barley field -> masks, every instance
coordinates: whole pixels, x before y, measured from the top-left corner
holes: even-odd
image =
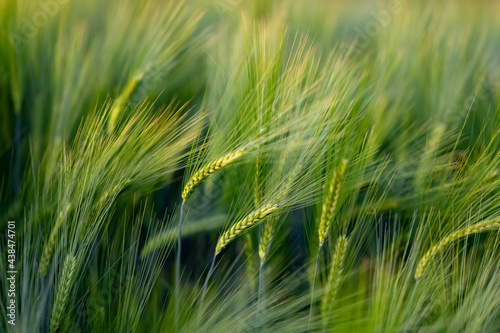
[[[492,0],[336,0],[182,0],[0,0],[0,332],[161,332],[308,332],[500,332],[500,2]]]

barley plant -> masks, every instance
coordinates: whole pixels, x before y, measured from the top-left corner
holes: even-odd
[[[490,0],[467,1],[379,0],[356,2],[312,0],[243,1],[223,0],[86,0],[2,0],[0,8],[0,332],[299,332],[500,332],[500,3]]]

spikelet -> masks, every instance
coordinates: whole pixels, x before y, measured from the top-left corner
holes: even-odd
[[[267,204],[252,212],[242,220],[236,223],[227,231],[220,237],[217,243],[216,248],[216,255],[220,253],[229,243],[241,234],[247,230],[257,225],[263,221],[267,217],[278,210],[278,205]]]
[[[241,157],[244,153],[244,149],[240,149],[230,153],[210,163],[203,167],[194,174],[185,186],[182,194],[182,198],[184,202],[188,199],[197,187],[205,180],[213,174],[218,171],[224,168],[234,162]]]
[[[62,273],[53,307],[52,312],[50,323],[50,332],[56,332],[56,331],[60,324],[63,314],[67,313],[67,308],[66,310],[67,303],[75,278],[76,258],[72,255],[67,255],[63,267]]]
[[[417,188],[421,188],[424,186],[427,179],[431,174],[431,169],[433,160],[436,156],[442,143],[442,140],[446,130],[444,123],[437,123],[433,129],[426,143],[425,150],[421,158],[420,164],[415,175],[415,185]]]
[[[323,203],[322,210],[322,214],[320,219],[320,223],[318,231],[320,244],[321,246],[323,244],[327,237],[330,229],[331,223],[335,215],[335,211],[337,207],[341,187],[344,180],[345,174],[346,169],[348,161],[347,159],[343,159],[339,167],[335,171],[331,181],[327,195]]]
[[[52,258],[54,251],[56,240],[57,235],[63,223],[64,217],[68,212],[70,208],[70,205],[68,205],[65,212],[61,211],[53,227],[48,240],[44,247],[41,259],[40,260],[39,272],[42,279],[46,274],[48,270],[51,263]]]
[[[321,311],[325,319],[326,318],[337,295],[339,289],[344,267],[345,256],[349,241],[346,236],[340,236],[337,241],[335,251],[331,264],[327,282],[326,291],[323,297],[322,302]]]
[[[110,132],[114,130],[117,121],[123,112],[123,111],[130,101],[132,95],[143,78],[143,74],[138,74],[132,78],[125,88],[121,94],[115,101],[112,106],[112,108],[110,112],[110,116],[108,122],[108,131]]]
[[[500,219],[492,220],[480,222],[473,226],[467,227],[459,230],[449,235],[443,239],[434,246],[423,256],[418,265],[416,271],[415,275],[415,279],[419,279],[421,277],[430,261],[436,254],[443,251],[446,247],[454,242],[473,234],[491,230],[496,230],[500,228]]]
[[[266,223],[263,224],[263,228],[262,233],[259,244],[259,256],[262,262],[266,259],[266,257],[268,250],[269,246],[274,238],[274,234],[275,228],[277,221],[277,217],[272,216]]]

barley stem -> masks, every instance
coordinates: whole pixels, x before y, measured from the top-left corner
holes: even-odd
[[[310,305],[308,321],[308,333],[310,330],[310,325],[312,317],[313,308],[315,297],[315,288],[319,267],[321,251],[322,249],[323,243],[321,243],[318,248],[313,279],[312,284],[311,290],[310,295],[311,293],[310,301]]]
[[[20,111],[16,111],[15,114],[15,148],[14,153],[15,151],[14,160],[14,179],[13,184],[14,192],[17,196],[20,191],[22,179],[22,162],[21,164],[22,154],[21,150],[22,142],[22,117]]]
[[[256,159],[255,165],[256,169],[254,181],[254,208],[261,207],[263,199],[264,176],[264,170],[262,160],[262,156],[259,154]],[[254,260],[254,248],[251,233],[246,233],[244,238],[245,248],[246,264],[249,277],[253,284],[255,274],[254,273],[254,269],[255,265]],[[259,267],[259,280],[258,303],[260,303],[260,279],[261,267]],[[259,239],[262,232],[263,224],[259,225]]]
[[[199,323],[201,319],[203,314],[203,308],[204,302],[206,295],[209,280],[213,272],[215,265],[217,254],[217,252],[215,252],[211,262],[211,264],[204,283],[200,302],[198,314],[198,321]]]
[[[256,271],[255,267],[254,256],[254,249],[252,237],[250,233],[246,233],[244,234],[243,243],[243,250],[246,260],[245,262],[247,274],[250,280],[252,287],[255,287],[254,279]]]
[[[179,314],[179,300],[178,300],[180,284],[180,272],[181,266],[180,268],[181,258],[181,233],[183,221],[183,217],[184,207],[185,202],[183,201],[181,205],[180,212],[180,217],[178,229],[177,242],[176,264],[175,275],[175,293],[177,297],[175,297],[175,319],[177,323]]]
[[[258,298],[258,306],[259,312],[261,315],[265,314],[265,309],[263,305],[262,305],[265,300],[265,277],[264,272],[265,274],[264,267],[264,261],[260,260],[259,271],[259,277]]]

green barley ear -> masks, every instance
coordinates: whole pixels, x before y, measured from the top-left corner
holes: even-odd
[[[329,230],[330,230],[331,222],[335,215],[335,211],[337,207],[341,187],[344,180],[345,174],[346,169],[348,161],[347,159],[343,159],[339,167],[335,171],[330,184],[327,195],[323,203],[322,210],[322,214],[320,219],[320,223],[318,231],[319,237],[320,245],[322,245],[328,236]]]
[[[264,261],[267,255],[268,250],[269,246],[272,242],[274,235],[275,227],[277,222],[277,218],[275,217],[271,217],[267,222],[263,224],[263,228],[262,233],[259,244],[259,248],[258,250],[261,261]]]
[[[335,299],[339,290],[340,284],[342,277],[344,266],[345,256],[349,242],[348,238],[345,236],[340,236],[337,241],[335,249],[335,253],[332,259],[325,293],[322,300],[321,311],[324,317],[327,318],[328,314]]]
[[[52,311],[52,314],[50,322],[50,329],[51,333],[56,332],[61,322],[62,317],[64,313],[68,313],[66,308],[68,299],[75,279],[76,257],[73,255],[67,255],[64,263],[61,277]]]
[[[218,171],[226,167],[234,162],[243,156],[245,149],[241,149],[230,153],[210,163],[203,167],[194,174],[188,182],[184,188],[182,194],[182,198],[184,202],[188,199],[197,187],[205,180],[213,174]]]
[[[486,231],[492,230],[496,230],[500,229],[500,219],[495,220],[484,221],[476,224],[476,225],[464,228],[452,233],[440,241],[434,246],[423,256],[418,265],[416,269],[415,275],[415,279],[419,279],[423,274],[431,259],[438,253],[443,251],[446,247],[454,242],[474,234]]]
[[[229,243],[241,234],[251,228],[256,226],[260,223],[266,218],[278,210],[278,205],[267,204],[252,212],[242,220],[236,223],[227,231],[220,237],[217,243],[216,248],[216,255],[220,253]]]
[[[42,278],[45,276],[50,266],[55,246],[56,240],[57,235],[63,223],[64,217],[68,212],[70,208],[70,205],[68,205],[65,212],[61,211],[51,232],[48,240],[44,247],[40,263],[39,271]]]
[[[114,130],[117,121],[121,115],[122,115],[123,111],[130,101],[132,95],[143,78],[143,74],[138,74],[132,78],[123,91],[119,97],[113,103],[108,122],[108,131],[111,132]]]
[[[444,135],[446,131],[445,125],[442,123],[436,123],[426,143],[424,152],[421,158],[421,160],[415,175],[415,186],[420,189],[424,186],[427,178],[431,175],[433,160],[436,156],[442,143]]]

